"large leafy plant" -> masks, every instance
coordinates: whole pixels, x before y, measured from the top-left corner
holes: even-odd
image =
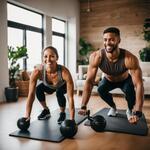
[[[15,81],[17,77],[17,76],[19,73],[20,66],[18,62],[18,60],[24,57],[27,57],[27,48],[24,46],[13,48],[15,47],[10,46],[9,48],[8,46],[8,55],[9,71],[9,83],[10,87],[14,87],[16,86]]]
[[[148,19],[145,19],[144,24],[144,33],[143,31],[144,35],[144,40],[146,40],[148,45],[146,45],[148,46],[139,51],[140,59],[143,61],[150,61],[150,18],[146,18]]]
[[[89,56],[90,52],[94,50],[94,47],[88,42],[84,39],[82,38],[81,37],[79,41],[80,49],[79,48],[80,59],[78,61],[79,64],[84,65],[88,64],[89,62]]]

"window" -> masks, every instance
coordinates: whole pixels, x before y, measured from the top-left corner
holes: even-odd
[[[41,53],[43,46],[43,29],[42,25],[43,19],[43,15],[36,12],[31,11],[21,7],[15,5],[7,2],[8,25],[8,46],[14,46],[12,47],[21,46],[26,46],[28,50],[28,59],[24,61],[22,60],[19,61],[19,63],[21,67],[20,69],[26,69],[30,71],[33,70],[34,65],[37,64],[41,63]]]
[[[26,37],[27,41],[27,47],[30,51],[28,52],[30,63],[29,62],[28,67],[30,70],[33,69],[34,65],[37,64],[41,63],[41,53],[42,47],[41,42],[42,40],[41,33],[37,33],[32,31],[27,31]]]
[[[8,40],[9,46],[12,46],[13,44],[14,47],[18,46],[22,46],[23,44],[23,30],[14,28],[8,27]],[[18,36],[13,36],[16,35]]]
[[[63,64],[64,66],[65,62],[65,25],[66,25],[65,21],[60,20],[55,18],[52,18],[52,44],[58,51],[59,57],[58,62],[59,64]]]
[[[59,20],[55,18],[52,18],[52,31],[64,34],[65,32],[65,21]]]
[[[7,7],[8,11],[8,20],[9,20],[20,23],[32,26],[39,28],[42,28],[42,17],[41,15],[26,9],[24,9],[22,8],[8,3]]]

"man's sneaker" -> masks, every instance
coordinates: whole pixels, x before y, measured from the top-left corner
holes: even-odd
[[[61,112],[59,117],[57,121],[58,123],[59,124],[60,124],[64,121],[66,117],[66,113],[65,112]]]
[[[129,121],[132,115],[132,111],[128,108],[126,111],[127,118]]]
[[[109,116],[113,116],[112,117],[116,116],[118,112],[117,111],[116,109],[111,107],[107,115]]]
[[[44,109],[38,117],[38,120],[44,120],[50,117],[51,116],[50,113],[49,109]]]

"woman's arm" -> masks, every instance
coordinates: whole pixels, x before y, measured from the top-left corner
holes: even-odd
[[[39,79],[40,71],[38,69],[34,69],[34,70],[31,75],[29,83],[29,91],[27,99],[26,107],[26,111],[25,116],[26,118],[30,118],[31,111],[32,109],[32,105],[35,98],[35,93],[37,81],[38,77]]]
[[[70,117],[71,120],[74,120],[75,113],[74,100],[74,85],[72,77],[68,69],[64,67],[63,66],[62,72],[62,76],[65,81],[66,81],[67,89],[67,95],[69,103],[69,107]]]

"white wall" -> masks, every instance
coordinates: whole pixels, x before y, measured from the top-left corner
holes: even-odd
[[[51,39],[52,35],[52,30],[51,32],[52,24],[52,18],[46,15],[44,15],[44,47],[45,47],[52,44],[52,37]]]
[[[36,11],[41,13],[44,14],[45,22],[44,30],[45,35],[44,40],[44,46],[51,44],[51,38],[50,38],[52,33],[50,29],[51,29],[51,24],[50,19],[51,17],[55,17],[64,20],[68,23],[68,30],[67,41],[68,39],[67,48],[67,61],[66,59],[68,69],[69,69],[73,77],[75,76],[76,72],[77,54],[79,34],[79,4],[78,0],[8,0],[8,1],[19,5]],[[0,101],[4,101],[4,88],[9,85],[8,84],[8,75],[7,54],[7,15],[6,0],[0,0],[0,29],[0,65],[2,72],[1,70],[0,77]]]
[[[5,100],[4,92],[4,88],[7,86],[8,86],[9,81],[8,78],[9,78],[8,74],[8,70],[7,53],[7,15],[6,4],[6,0],[0,0],[0,102]]]

